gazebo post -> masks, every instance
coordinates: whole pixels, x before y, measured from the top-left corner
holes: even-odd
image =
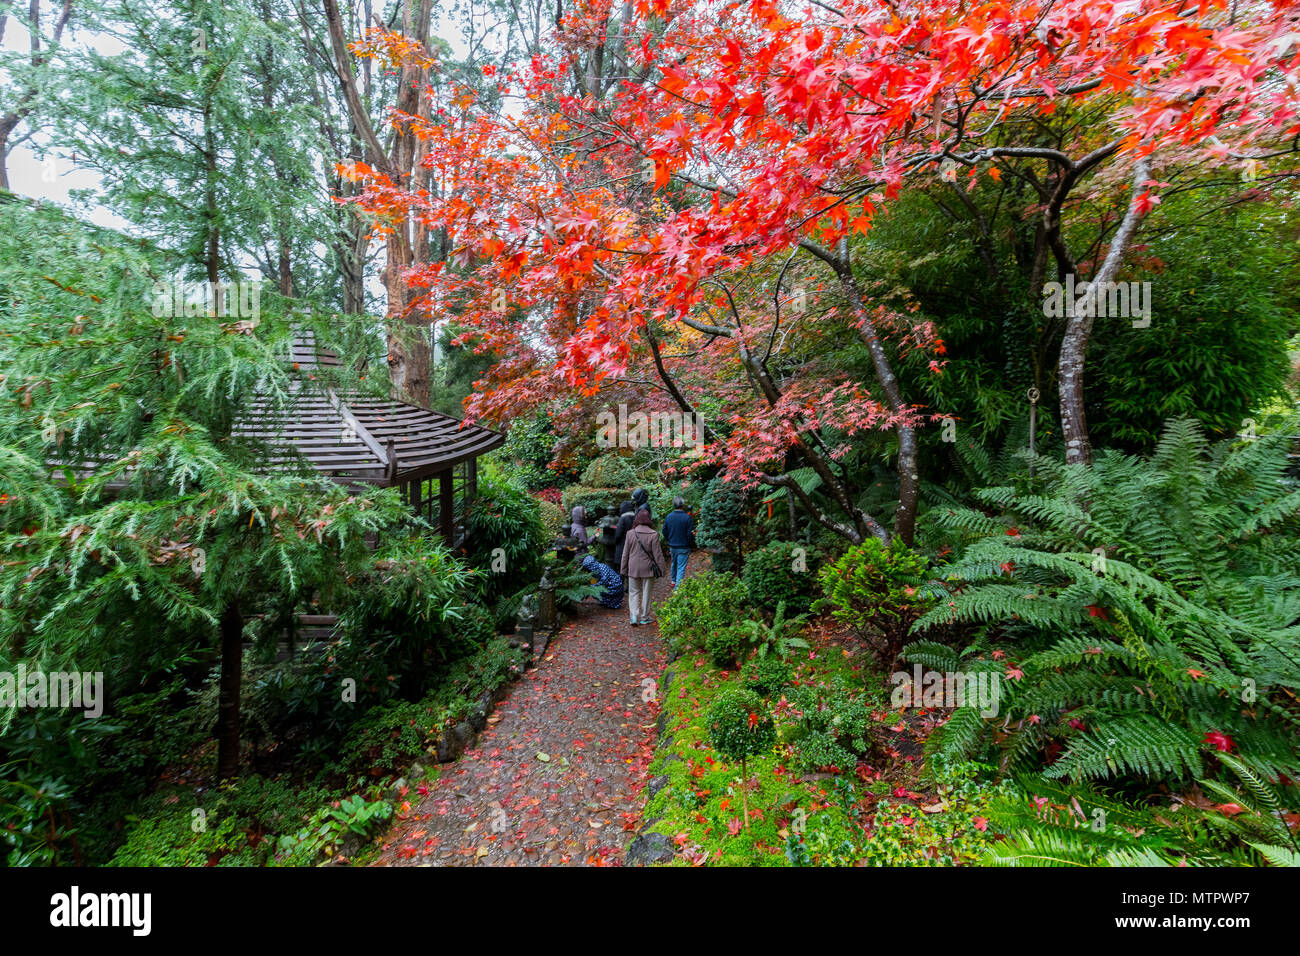
[[[454,505],[453,470],[449,468],[439,473],[439,504],[440,532],[449,548],[454,546]]]

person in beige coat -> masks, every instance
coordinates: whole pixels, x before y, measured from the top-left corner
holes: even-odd
[[[662,554],[658,532],[654,529],[648,510],[639,510],[636,515],[632,527],[626,535],[621,560],[620,571],[628,583],[629,611],[632,626],[654,623],[650,618],[650,596],[654,578],[663,574],[660,565]]]

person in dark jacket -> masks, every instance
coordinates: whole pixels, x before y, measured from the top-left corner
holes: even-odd
[[[624,500],[619,507],[619,520],[615,527],[613,562],[610,562],[614,568],[620,568],[626,534],[632,528],[636,509],[634,502],[630,500]]]
[[[662,574],[659,562],[662,556],[658,532],[653,527],[649,512],[643,509],[636,513],[632,530],[628,532],[619,570],[628,586],[630,622],[633,627],[653,623],[650,617],[650,598],[654,579]]]
[[[646,510],[653,520],[652,508],[648,502],[648,492],[643,488],[636,488],[632,495],[633,511]]]
[[[675,497],[673,503],[674,510],[664,519],[663,536],[669,546],[671,558],[670,579],[674,589],[684,576],[690,551],[694,545],[694,526],[692,517],[686,509],[686,501],[680,497]]]

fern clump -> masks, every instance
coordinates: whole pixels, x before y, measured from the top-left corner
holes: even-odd
[[[1091,467],[1065,465],[1043,457],[1035,458],[1036,493],[996,486],[976,493],[985,510],[952,508],[938,518],[945,527],[964,536],[969,544],[948,569],[947,593],[915,626],[914,634],[939,625],[964,625],[980,639],[963,653],[926,640],[908,645],[904,655],[940,670],[1000,669],[1003,673],[999,714],[984,720],[967,708],[956,712],[931,747],[951,759],[992,752],[1003,772],[1039,773],[1047,780],[1188,788],[1197,780],[1222,781],[1228,761],[1269,785],[1300,776],[1300,715],[1291,692],[1300,681],[1300,489],[1286,479],[1286,436],[1266,436],[1250,442],[1209,444],[1193,422],[1172,422],[1149,460],[1103,451]]]

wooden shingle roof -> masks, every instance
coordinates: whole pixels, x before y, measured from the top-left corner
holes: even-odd
[[[235,434],[261,441],[284,452],[267,460],[268,467],[289,463],[296,451],[326,476],[345,481],[387,486],[419,480],[481,455],[505,443],[504,434],[414,405],[324,389],[313,391],[303,387],[289,404],[278,408],[266,399],[255,400],[234,427]],[[291,356],[299,368],[340,366],[337,355],[316,345],[311,331],[303,331],[295,339]]]

